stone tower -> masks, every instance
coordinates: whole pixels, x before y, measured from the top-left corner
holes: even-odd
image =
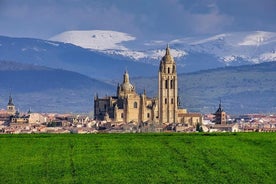
[[[13,99],[10,93],[9,100],[7,106],[7,112],[11,115],[15,114],[16,111],[15,106],[13,102]]]
[[[215,117],[213,122],[217,123],[215,124],[220,124],[225,125],[227,120],[226,112],[222,109],[221,102],[221,100],[219,106],[219,107],[215,113],[214,112]]]
[[[158,86],[159,108],[159,122],[160,124],[177,122],[178,103],[177,101],[178,99],[178,88],[177,79],[176,64],[173,58],[170,54],[170,50],[168,45],[167,45],[165,57],[164,55],[162,59],[161,58],[159,70]]]

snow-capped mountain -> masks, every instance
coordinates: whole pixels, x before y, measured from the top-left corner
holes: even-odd
[[[269,61],[276,61],[276,33],[272,32],[265,32],[258,31],[254,32],[244,32],[228,33],[217,35],[203,39],[197,40],[183,41],[179,40],[175,40],[172,42],[181,44],[185,43],[189,45],[184,48],[192,51],[197,52],[209,53],[215,56],[220,60],[226,63],[226,64],[230,64],[230,62],[234,62],[240,59],[254,63],[259,63]]]
[[[269,61],[276,61],[276,32],[252,31],[254,32],[241,32],[227,33],[206,37],[194,37],[182,38],[168,41],[172,48],[171,51],[173,56],[179,60],[184,60],[189,55],[205,54],[210,55],[226,65],[235,65],[238,63],[259,63]],[[137,40],[134,36],[124,33],[112,31],[106,31],[96,30],[94,31],[71,31],[65,32],[51,38],[50,40],[74,44],[84,48],[95,50],[109,55],[126,57],[135,61],[148,62],[155,64],[164,54],[164,48],[167,43],[161,40],[145,41]]]
[[[112,31],[108,31],[93,30],[89,31],[67,31],[50,38],[50,40],[63,42],[65,43],[69,43],[85,48],[101,51],[113,49],[114,50],[127,50],[127,48],[121,44],[123,42],[135,40],[135,37],[131,36],[128,34],[120,32]]]
[[[83,48],[90,49],[94,51],[98,51],[109,55],[120,56],[126,57],[136,61],[147,59],[159,60],[164,54],[164,48],[167,42],[162,41],[158,42],[157,40],[152,43],[159,43],[158,47],[161,49],[156,49],[156,45],[152,45],[149,43],[145,43],[136,39],[137,38],[126,33],[119,32],[115,31],[99,30],[92,30],[90,31],[67,31],[50,38],[50,40],[55,41],[74,44]],[[184,57],[187,53],[183,50],[175,49],[171,49],[172,54],[176,57]]]
[[[78,72],[94,78],[109,79],[119,78],[126,68],[130,73],[132,77],[145,76],[153,76],[157,75],[158,65],[161,58],[165,53],[165,48],[168,42],[170,44],[171,52],[176,61],[178,73],[191,72],[227,66],[231,66],[260,63],[270,61],[276,61],[276,33],[272,32],[245,32],[227,33],[216,35],[209,37],[194,37],[174,39],[170,41],[158,40],[140,40],[134,36],[124,33],[112,31],[105,31],[96,30],[92,31],[72,31],[63,33],[53,37],[49,40],[44,40],[29,38],[15,38],[0,36],[0,60],[13,61],[63,69]]]
[[[138,62],[134,62],[128,58],[122,57],[115,59],[106,54],[95,51],[93,51],[71,44],[30,38],[15,38],[0,36],[0,61],[15,61],[19,63],[31,64],[39,66],[43,66],[67,70],[77,72],[98,79],[120,79],[125,69],[126,69],[134,76],[150,76],[154,75],[157,67],[152,65]]]

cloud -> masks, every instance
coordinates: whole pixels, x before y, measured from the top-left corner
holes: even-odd
[[[76,30],[104,29],[124,32],[132,34],[137,37],[157,39],[158,38],[165,38],[180,37],[201,34],[215,34],[223,32],[251,30],[257,30],[276,31],[276,26],[274,22],[276,18],[276,0],[253,1],[249,0],[182,0],[117,0],[58,0],[60,1],[46,0],[41,1],[33,0],[0,0],[0,34],[4,35],[29,37],[48,38],[63,31]]]

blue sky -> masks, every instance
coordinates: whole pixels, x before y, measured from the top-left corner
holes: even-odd
[[[47,39],[64,31],[73,30],[91,30],[95,29],[104,30],[111,30],[125,32],[140,38],[149,39],[169,39],[190,36],[213,34],[236,31],[254,31],[258,30],[267,31],[276,31],[276,0],[0,0],[0,35],[19,37],[30,37]]]

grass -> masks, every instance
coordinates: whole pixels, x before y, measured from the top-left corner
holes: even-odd
[[[224,134],[90,134],[86,135],[68,134],[55,135],[51,134],[19,135],[0,135],[0,179],[1,183],[275,183],[276,179],[276,133],[243,133],[229,134]]]

